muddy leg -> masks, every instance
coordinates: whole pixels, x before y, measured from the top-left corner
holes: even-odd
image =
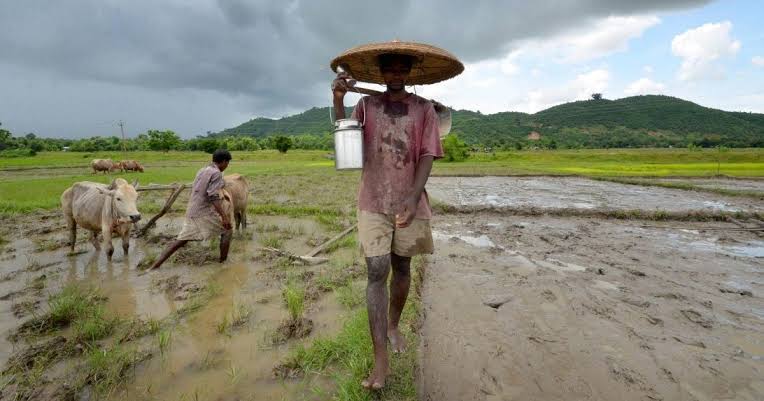
[[[75,247],[76,243],[76,238],[77,228],[76,223],[73,218],[66,217],[67,222],[69,230],[69,243],[71,252],[74,252]]]
[[[103,244],[105,247],[107,255],[107,260],[111,261],[114,250],[112,242],[112,235],[111,226],[106,226],[108,227],[102,230],[103,240]]]
[[[391,258],[389,254],[388,255],[366,258],[368,273],[367,289],[366,289],[368,317],[373,345],[375,362],[374,368],[370,376],[361,383],[366,389],[379,389],[384,387],[386,377],[388,373],[387,334],[387,319],[388,297],[386,285],[386,280],[389,274]]]
[[[121,236],[122,244],[124,255],[128,255],[129,247],[130,234],[130,230],[128,229],[127,228]]]
[[[411,257],[402,257],[391,253],[392,277],[390,284],[390,296],[389,323],[387,333],[393,352],[396,353],[404,352],[406,347],[404,338],[399,331],[399,323],[402,311],[405,305],[409,291],[411,279],[410,270]]]
[[[150,270],[160,267],[167,259],[179,249],[189,241],[183,240],[176,240],[167,247],[160,256],[149,269]]]
[[[245,230],[247,226],[247,215],[246,210],[242,212],[241,211],[241,215],[242,225]]]
[[[240,212],[236,212],[234,213],[235,221],[235,228],[237,231],[241,230],[242,219],[241,214]]]
[[[96,251],[99,251],[101,247],[100,248],[100,243],[98,240],[98,232],[96,231],[92,231],[91,243],[92,243]]]
[[[233,230],[227,230],[221,235],[220,240],[220,257],[219,262],[221,263],[226,262],[230,246]]]

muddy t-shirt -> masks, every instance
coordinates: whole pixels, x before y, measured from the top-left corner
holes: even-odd
[[[443,157],[438,128],[438,117],[431,102],[412,93],[400,101],[393,101],[385,94],[364,97],[357,103],[352,116],[364,124],[364,152],[363,169],[358,198],[358,208],[365,211],[388,214],[400,213],[403,202],[413,189],[417,165],[422,156],[432,156],[436,159]],[[429,219],[432,215],[426,192],[423,192],[417,207],[416,218]]]
[[[193,183],[192,189],[187,208],[186,217],[193,218],[213,215],[218,216],[211,202],[219,199],[218,191],[224,187],[223,174],[213,162],[199,170]]]

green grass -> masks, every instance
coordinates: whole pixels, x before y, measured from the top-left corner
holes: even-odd
[[[137,354],[135,350],[126,348],[119,346],[103,349],[96,348],[89,351],[86,355],[86,365],[84,375],[86,381],[93,385],[97,392],[101,394],[107,395],[114,391],[118,386],[124,384],[126,375],[130,372],[130,368],[136,363],[137,358]]]
[[[279,249],[282,247],[284,240],[279,234],[270,234],[262,236],[260,241],[263,246],[268,247]]]
[[[304,289],[293,282],[290,282],[285,285],[282,290],[282,295],[288,311],[291,321],[296,322],[300,320],[303,316],[305,305],[305,293]]]
[[[284,366],[309,374],[326,375],[331,377],[335,385],[331,399],[345,401],[363,401],[375,399],[406,400],[417,400],[414,376],[416,365],[416,347],[414,343],[416,336],[411,329],[418,323],[421,304],[419,296],[421,288],[421,280],[425,264],[421,257],[416,257],[413,262],[412,277],[413,289],[402,315],[401,328],[409,346],[406,352],[391,359],[390,373],[385,388],[376,394],[361,387],[360,382],[367,377],[373,365],[372,345],[368,325],[368,316],[365,308],[359,308],[348,317],[339,333],[330,337],[316,338],[309,347],[299,346],[287,357]]]
[[[74,328],[75,338],[85,342],[93,342],[107,337],[111,335],[121,320],[115,316],[108,316],[102,305],[98,305],[91,309],[89,315],[82,319],[75,320]]]
[[[575,150],[501,152],[493,154],[476,154],[466,161],[455,163],[435,162],[433,175],[507,175],[540,174],[631,177],[640,176],[716,176],[717,160],[721,162],[718,172],[722,175],[764,177],[764,149],[732,149],[721,154],[712,149],[696,151],[681,149],[587,149]],[[60,208],[60,194],[75,181],[110,182],[112,177],[123,177],[130,181],[137,178],[141,184],[154,183],[191,182],[197,170],[209,161],[209,155],[199,152],[128,152],[128,158],[140,160],[146,167],[146,173],[116,173],[112,175],[92,175],[88,169],[91,158],[123,158],[119,152],[74,153],[56,152],[43,152],[34,157],[0,159],[0,216]],[[253,152],[233,152],[233,160],[227,173],[240,173],[251,179],[255,193],[248,210],[252,214],[285,215],[292,217],[326,215],[325,224],[334,225],[330,217],[353,214],[359,172],[335,172],[332,162],[326,160],[324,151],[291,151],[283,155],[273,151]],[[159,207],[156,202],[147,203],[145,193],[140,193],[138,209],[147,213]]]

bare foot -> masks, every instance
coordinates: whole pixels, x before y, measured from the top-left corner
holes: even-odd
[[[401,353],[405,352],[406,348],[406,344],[404,336],[400,332],[398,328],[388,330],[388,338],[390,342],[393,353]]]
[[[369,390],[380,390],[385,386],[385,382],[387,374],[387,368],[379,368],[375,367],[369,377],[361,382],[361,385],[365,388]]]

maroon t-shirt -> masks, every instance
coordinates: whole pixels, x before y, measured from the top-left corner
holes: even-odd
[[[412,93],[400,101],[393,101],[385,94],[364,97],[360,100],[353,111],[353,117],[364,124],[364,154],[363,169],[358,198],[358,208],[364,211],[394,215],[402,212],[402,203],[413,189],[416,169],[421,157],[432,156],[436,159],[443,157],[438,128],[438,117],[431,102]],[[422,219],[431,219],[432,213],[426,192],[422,192],[415,218]]]

